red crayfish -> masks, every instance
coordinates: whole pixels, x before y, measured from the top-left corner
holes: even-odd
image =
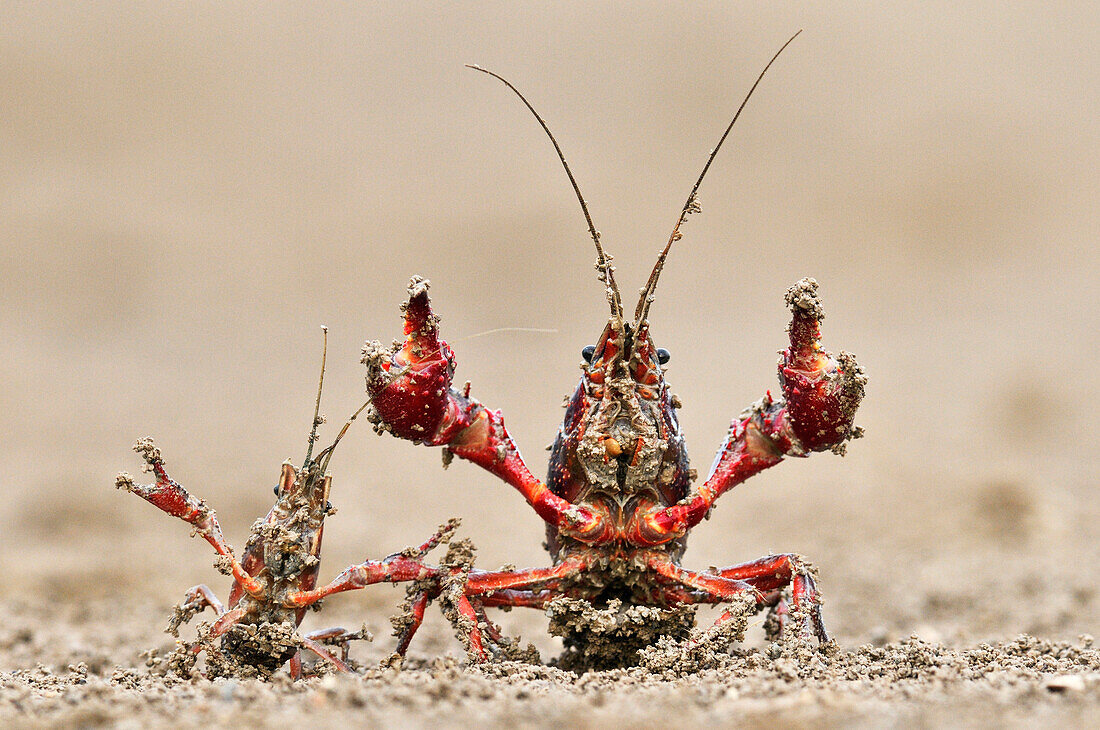
[[[169,669],[188,674],[201,651],[206,650],[208,675],[269,675],[289,661],[291,675],[297,679],[303,671],[301,650],[308,650],[338,671],[348,671],[348,645],[351,640],[371,638],[365,630],[353,633],[337,627],[300,635],[297,630],[308,608],[319,609],[322,597],[380,582],[416,581],[437,574],[438,569],[424,567],[421,558],[440,543],[448,541],[457,526],[457,520],[450,521],[422,545],[392,555],[380,561],[368,561],[345,569],[334,581],[317,589],[324,520],[335,511],[329,499],[331,479],[327,472],[333,452],[366,403],[347,421],[331,445],[313,455],[319,425],[323,422],[319,412],[324,375],[324,357],[306,456],[300,469],[284,461],[275,491],[276,502],[266,516],[254,523],[242,557],[238,559],[224,537],[215,512],[168,475],[161,453],[151,438],[141,438],[133,445],[155,477],[155,484],[137,485],[129,474],[119,473],[115,485],[139,496],[160,509],[192,525],[192,535],[202,536],[217,552],[215,567],[234,580],[226,606],[206,584],[190,588],[172,616],[167,631],[178,637],[180,626],[208,607],[217,615],[212,624],[200,627],[195,643],[182,643],[169,661]],[[328,645],[340,647],[340,657],[333,653]]]
[[[404,340],[388,348],[375,341],[366,343],[363,355],[375,427],[419,444],[443,447],[445,466],[454,456],[475,463],[517,489],[547,525],[547,545],[553,565],[532,569],[469,570],[460,588],[447,597],[471,657],[482,662],[499,653],[500,631],[486,616],[486,608],[529,607],[548,611],[571,650],[584,652],[597,627],[576,614],[577,604],[611,612],[612,625],[636,607],[648,610],[643,621],[683,628],[683,610],[702,604],[728,605],[715,626],[733,623],[746,612],[771,609],[775,627],[827,642],[812,566],[795,554],[777,554],[739,565],[698,571],[680,566],[687,534],[728,490],[786,457],[827,450],[842,454],[847,441],[862,434],[853,422],[867,380],[852,354],[824,352],[818,327],[824,316],[814,279],[802,279],[787,291],[786,302],[792,313],[788,348],[782,352],[778,368],[782,399],[767,394],[734,420],[709,476],[697,487],[675,411],[680,404],[663,377],[670,353],[654,344],[648,319],[659,275],[687,217],[698,210],[697,189],[753,91],[792,37],[765,67],[707,161],[629,318],[624,310],[613,267],[564,155],[543,119],[511,83],[489,70],[473,67],[500,80],[524,102],[550,138],[580,202],[596,252],[596,265],[611,313],[597,343],[582,349],[582,374],[552,448],[545,482],[533,476],[505,427],[503,416],[452,385],[456,364],[453,350],[440,338],[425,279],[412,278],[404,308]],[[402,648],[420,623],[426,605],[444,589],[429,582],[414,596]]]

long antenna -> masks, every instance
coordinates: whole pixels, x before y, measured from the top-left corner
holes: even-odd
[[[310,435],[308,441],[307,453],[303,469],[310,464],[314,445],[317,439],[317,430],[321,422],[320,415],[320,407],[327,357],[327,334],[328,330],[327,326],[322,326],[323,334],[323,349],[321,363],[321,368],[315,405],[315,410]]]
[[[303,471],[311,465],[313,448],[318,439],[317,431],[323,419],[320,418],[320,405],[327,358],[327,326],[322,326],[323,334],[323,348],[320,373],[313,420],[309,438],[307,453],[303,467]],[[318,454],[317,463],[320,468],[319,474],[324,475],[327,471],[329,462],[336,447],[348,431],[351,425],[357,418],[374,401],[372,396],[358,408],[348,419],[332,443]]]
[[[620,294],[613,276],[612,258],[604,252],[600,240],[600,233],[595,227],[582,194],[560,146],[543,118],[517,88],[506,79],[494,72],[474,64],[466,64],[468,68],[487,74],[499,80],[516,94],[535,117],[551,141],[557,153],[577,197],[586,220],[591,238],[594,242],[597,254],[597,268],[600,272],[600,280],[607,286],[607,295],[612,315],[621,318],[623,313]]]
[[[691,191],[668,240],[657,260],[645,287],[642,291],[635,313],[635,327],[640,328],[647,317],[649,308],[652,302],[658,279],[672,245],[681,238],[680,228],[689,215],[699,211],[697,192],[717,154],[749,100],[766,73],[779,56],[802,31],[801,28],[778,50],[761,72],[742,102],[718,143],[711,152],[702,170]]]

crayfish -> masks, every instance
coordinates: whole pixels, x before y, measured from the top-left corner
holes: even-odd
[[[217,552],[216,569],[233,578],[227,606],[206,584],[190,588],[170,619],[167,631],[178,637],[180,627],[209,606],[217,616],[212,624],[201,626],[195,643],[181,643],[169,661],[169,669],[185,674],[191,671],[200,652],[206,652],[208,675],[269,676],[289,661],[291,677],[298,678],[303,673],[302,650],[307,650],[338,671],[349,671],[348,647],[351,640],[372,638],[365,629],[355,632],[336,627],[301,635],[297,630],[308,609],[318,610],[324,596],[381,582],[418,581],[437,574],[439,569],[426,567],[421,559],[431,550],[451,537],[458,523],[453,519],[417,548],[407,548],[380,561],[369,561],[346,568],[331,584],[316,588],[325,518],[336,512],[329,500],[331,479],[327,472],[334,450],[367,403],[349,418],[333,442],[314,456],[318,428],[323,422],[320,407],[325,365],[323,356],[316,405],[305,458],[300,468],[284,461],[275,491],[276,502],[266,516],[253,524],[242,558],[238,559],[224,537],[215,512],[168,475],[162,454],[151,438],[141,438],[133,445],[155,477],[155,484],[137,485],[129,474],[119,473],[115,486],[138,495],[161,510],[192,525],[192,534],[203,537]],[[338,646],[340,657],[327,647]]]
[[[814,279],[802,279],[786,292],[790,312],[789,343],[778,363],[782,398],[766,395],[734,420],[709,476],[697,487],[675,411],[681,404],[664,378],[670,353],[655,345],[648,318],[661,271],[687,217],[700,209],[696,191],[754,89],[793,36],[761,72],[700,174],[630,316],[625,312],[613,267],[561,148],[543,119],[511,83],[491,71],[471,66],[500,80],[522,100],[550,138],[581,205],[596,252],[596,265],[610,311],[607,323],[595,344],[582,349],[582,374],[551,450],[546,481],[534,477],[505,427],[503,416],[452,385],[456,362],[453,351],[439,335],[438,319],[431,308],[427,281],[414,276],[403,309],[405,338],[388,348],[373,340],[364,346],[363,359],[375,428],[416,443],[442,447],[445,467],[455,456],[476,464],[515,488],[546,523],[547,545],[553,565],[531,569],[469,570],[457,594],[450,597],[462,638],[473,661],[486,661],[500,654],[500,631],[485,615],[488,608],[528,607],[546,611],[569,651],[591,663],[594,643],[619,644],[611,664],[625,662],[656,635],[682,635],[694,620],[695,605],[726,605],[713,630],[742,626],[747,613],[770,609],[770,628],[827,643],[813,567],[797,554],[775,554],[747,563],[699,571],[680,565],[689,531],[708,516],[719,497],[752,476],[790,457],[828,450],[842,454],[848,441],[863,433],[853,422],[867,380],[852,354],[827,352],[821,347],[819,325],[824,316]],[[425,605],[440,594],[440,587],[427,584],[414,598],[403,647],[422,618]],[[629,644],[640,633],[627,624],[649,626],[640,646]]]

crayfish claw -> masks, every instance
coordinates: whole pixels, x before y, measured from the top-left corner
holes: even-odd
[[[363,346],[361,362],[367,366],[367,388],[373,402],[373,412],[370,417],[376,424],[376,430],[386,430],[401,438],[434,445],[445,443],[449,434],[442,433],[452,418],[452,382],[455,366],[454,356],[450,348],[438,335],[438,318],[432,310],[428,292],[428,281],[418,276],[413,276],[408,287],[409,298],[401,307],[404,320],[404,339],[387,348],[377,341],[369,341]]]
[[[790,347],[782,353],[779,363],[779,373],[791,427],[805,451],[831,450],[842,455],[847,441],[862,435],[862,429],[853,425],[854,416],[864,396],[867,379],[863,369],[851,353],[843,352],[835,356],[821,346],[820,323],[825,315],[818,293],[818,284],[813,278],[803,278],[788,290],[785,299],[793,315],[789,327]]]

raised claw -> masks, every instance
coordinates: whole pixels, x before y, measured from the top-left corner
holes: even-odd
[[[505,428],[503,416],[499,410],[491,410],[469,396],[469,389],[460,392],[451,387],[456,361],[451,348],[438,336],[438,320],[430,306],[427,280],[414,276],[408,287],[409,299],[403,307],[405,340],[387,348],[374,340],[364,345],[362,362],[367,366],[367,388],[373,404],[371,419],[379,430],[389,431],[398,437],[427,445],[446,446],[444,465],[454,456],[475,463],[515,487],[544,520],[571,534],[591,534],[599,528],[599,521],[590,510],[576,506],[551,492],[545,484],[533,476]]]
[[[455,432],[470,424],[463,422],[458,404],[453,403],[449,393],[455,367],[453,351],[438,335],[438,318],[432,311],[428,294],[429,281],[414,275],[408,286],[409,299],[403,306],[405,340],[395,342],[389,349],[377,341],[369,341],[363,346],[362,361],[367,367],[367,388],[374,407],[373,420],[379,428],[390,431],[400,438],[433,445],[446,444]]]
[[[787,405],[786,412],[791,430],[805,451],[820,451],[829,449],[842,454],[848,440],[862,436],[862,430],[852,424],[855,414],[864,395],[867,378],[852,354],[843,351],[836,357],[823,349],[820,342],[820,323],[825,315],[817,293],[818,284],[813,278],[804,278],[789,289],[785,299],[792,312],[792,320],[789,327],[790,347],[782,353],[778,366],[781,385]]]
[[[844,352],[834,357],[820,345],[820,322],[825,316],[817,295],[817,281],[805,277],[788,290],[785,300],[792,311],[789,348],[783,351],[779,360],[779,378],[784,397],[776,401],[769,392],[732,422],[726,442],[714,464],[711,474],[697,492],[674,505],[653,511],[640,524],[636,539],[643,544],[656,545],[681,536],[703,519],[720,496],[755,474],[778,463],[786,456],[806,456],[809,452],[829,450],[842,454],[848,440],[862,436],[862,430],[853,424],[854,415],[863,397],[867,378],[853,356]]]
[[[168,514],[192,525],[193,535],[198,535],[205,539],[227,563],[236,583],[242,590],[255,597],[263,596],[263,588],[252,575],[247,572],[236,558],[231,548],[224,538],[216,513],[206,505],[205,501],[192,495],[181,485],[170,477],[165,469],[162,454],[151,437],[139,438],[132,447],[144,459],[146,470],[154,472],[156,480],[152,485],[137,485],[128,473],[120,473],[116,478],[115,486],[135,494]]]

